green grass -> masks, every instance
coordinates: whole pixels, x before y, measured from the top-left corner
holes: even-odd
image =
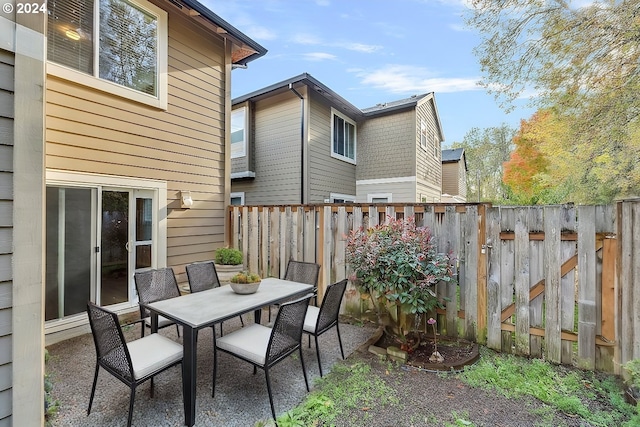
[[[540,419],[535,427],[557,426],[557,413],[564,413],[579,420],[580,425],[628,427],[640,426],[640,407],[635,408],[624,401],[621,380],[617,377],[550,364],[546,361],[496,353],[481,346],[481,358],[477,363],[456,374],[441,372],[437,377],[443,380],[453,375],[469,386],[487,389],[511,399],[521,399],[526,396],[541,400],[545,405],[536,409],[528,409],[524,404],[521,410],[534,412]],[[400,380],[389,385],[372,373],[369,365],[361,361],[349,363],[337,363],[325,378],[317,380],[315,390],[297,407],[279,417],[278,427],[334,426],[338,420],[341,425],[360,426],[370,426],[373,421],[368,409],[381,408],[385,411],[403,410],[396,389],[403,386]],[[466,426],[475,427],[478,423],[465,411],[452,411],[445,419],[441,419],[428,409],[428,401],[426,401],[424,410],[411,416],[411,425],[436,425],[450,427]],[[273,425],[273,421],[260,421],[255,427]],[[390,373],[398,367],[390,362],[387,369]]]
[[[556,366],[539,359],[528,359],[511,355],[498,354],[484,349],[480,361],[459,374],[459,378],[470,386],[492,389],[509,398],[519,398],[525,396],[535,397],[556,410],[572,416],[576,416],[596,426],[613,426],[630,427],[640,425],[640,414],[631,406],[624,402],[619,382],[612,376],[598,376],[590,371],[583,371]],[[602,403],[597,405],[593,402]]]
[[[335,365],[330,373],[316,382],[316,386],[302,404],[279,417],[277,421],[279,427],[331,426],[333,421],[344,412],[355,408],[362,409],[359,418],[350,421],[351,426],[367,426],[369,423],[366,408],[382,405],[392,405],[398,402],[395,390],[386,385],[382,380],[371,375],[371,367],[363,362],[358,362],[350,364],[339,363]]]

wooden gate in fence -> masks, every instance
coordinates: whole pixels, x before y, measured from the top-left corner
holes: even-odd
[[[487,204],[442,205],[422,204],[247,206],[229,208],[230,231],[228,245],[242,249],[246,256],[247,267],[265,276],[281,276],[289,259],[319,262],[322,266],[319,282],[319,296],[329,284],[347,277],[350,273],[345,262],[346,236],[350,230],[376,225],[390,218],[415,217],[416,224],[430,227],[441,252],[452,252],[456,259],[459,286],[437,287],[438,295],[447,303],[438,313],[441,332],[479,342],[499,351],[544,358],[555,363],[574,364],[584,368],[619,373],[620,364],[640,356],[640,201],[635,200],[604,206],[493,207]],[[367,307],[351,283],[345,298],[343,310],[356,315]]]

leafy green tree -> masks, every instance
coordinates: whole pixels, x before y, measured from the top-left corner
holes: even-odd
[[[502,203],[506,195],[506,188],[502,182],[503,170],[503,164],[509,160],[510,153],[513,148],[513,140],[516,130],[503,123],[500,127],[484,128],[486,129],[473,128],[465,135],[461,143],[454,143],[451,148],[464,148],[467,162],[467,201],[485,201]]]
[[[637,95],[640,84],[640,9],[637,1],[594,1],[583,7],[576,6],[575,2],[556,0],[543,1],[529,0],[472,0],[468,24],[480,32],[482,42],[475,48],[483,73],[482,84],[498,99],[504,108],[509,109],[515,100],[528,92],[536,93],[532,102],[542,109],[553,108],[558,121],[567,127],[563,138],[554,142],[564,144],[559,151],[569,158],[564,160],[568,167],[566,180],[555,183],[572,189],[575,202],[607,203],[615,198],[640,194],[638,133],[640,124],[640,99]]]

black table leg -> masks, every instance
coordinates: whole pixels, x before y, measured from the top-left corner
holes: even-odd
[[[254,320],[256,324],[261,324],[261,314],[262,310],[260,309],[256,309],[254,312]]]
[[[195,347],[197,331],[192,328],[183,325],[183,394],[185,417],[185,425],[189,427],[195,425],[196,403],[196,358],[197,352]]]

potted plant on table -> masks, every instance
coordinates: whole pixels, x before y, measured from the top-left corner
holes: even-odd
[[[219,280],[222,282],[229,282],[232,277],[244,269],[243,260],[243,254],[239,249],[225,247],[224,248],[220,248],[215,251],[214,261]]]
[[[242,271],[234,275],[230,280],[230,285],[233,291],[239,294],[248,294],[255,293],[258,289],[261,282],[261,277],[257,274],[246,271]]]

